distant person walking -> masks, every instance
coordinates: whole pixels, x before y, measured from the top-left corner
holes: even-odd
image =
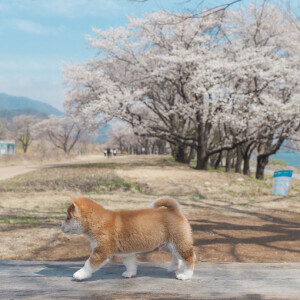
[[[111,154],[111,149],[109,147],[107,150],[107,157],[110,158],[112,153]]]
[[[104,157],[108,156],[107,155],[107,150],[103,150],[105,151],[102,153],[104,153]]]
[[[115,158],[117,154],[117,149],[113,149],[113,154]]]

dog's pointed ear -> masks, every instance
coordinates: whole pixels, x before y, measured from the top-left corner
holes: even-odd
[[[71,195],[70,194],[70,198],[72,199],[73,204],[75,207],[76,214],[77,213],[79,213],[79,198],[78,200],[75,196]]]

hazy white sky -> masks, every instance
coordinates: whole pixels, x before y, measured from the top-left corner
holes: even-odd
[[[0,34],[1,38],[0,57],[0,91],[8,94],[28,97],[48,103],[60,109],[64,97],[63,80],[60,68],[62,61],[69,62],[83,62],[94,54],[88,48],[84,37],[88,34],[92,34],[91,27],[106,29],[110,27],[125,25],[127,21],[126,15],[140,16],[142,12],[148,12],[161,9],[176,11],[190,9],[195,9],[202,0],[152,0],[142,3],[133,2],[129,0],[0,0]],[[202,5],[211,7],[225,3],[231,2],[231,0],[205,0]],[[244,4],[249,0],[243,0]]]

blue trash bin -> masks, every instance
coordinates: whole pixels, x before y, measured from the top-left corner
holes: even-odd
[[[282,171],[278,171],[274,172],[273,185],[273,194],[276,195],[280,195],[287,196],[289,191],[290,184],[293,172],[292,170],[280,170]]]

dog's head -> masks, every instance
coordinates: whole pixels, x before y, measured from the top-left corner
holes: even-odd
[[[82,214],[81,209],[82,211],[82,205],[80,197],[79,199],[78,199],[72,196],[71,197],[73,201],[69,206],[67,210],[67,215],[66,219],[62,222],[61,227],[62,232],[66,233],[67,234],[82,234],[84,226],[83,221]]]

